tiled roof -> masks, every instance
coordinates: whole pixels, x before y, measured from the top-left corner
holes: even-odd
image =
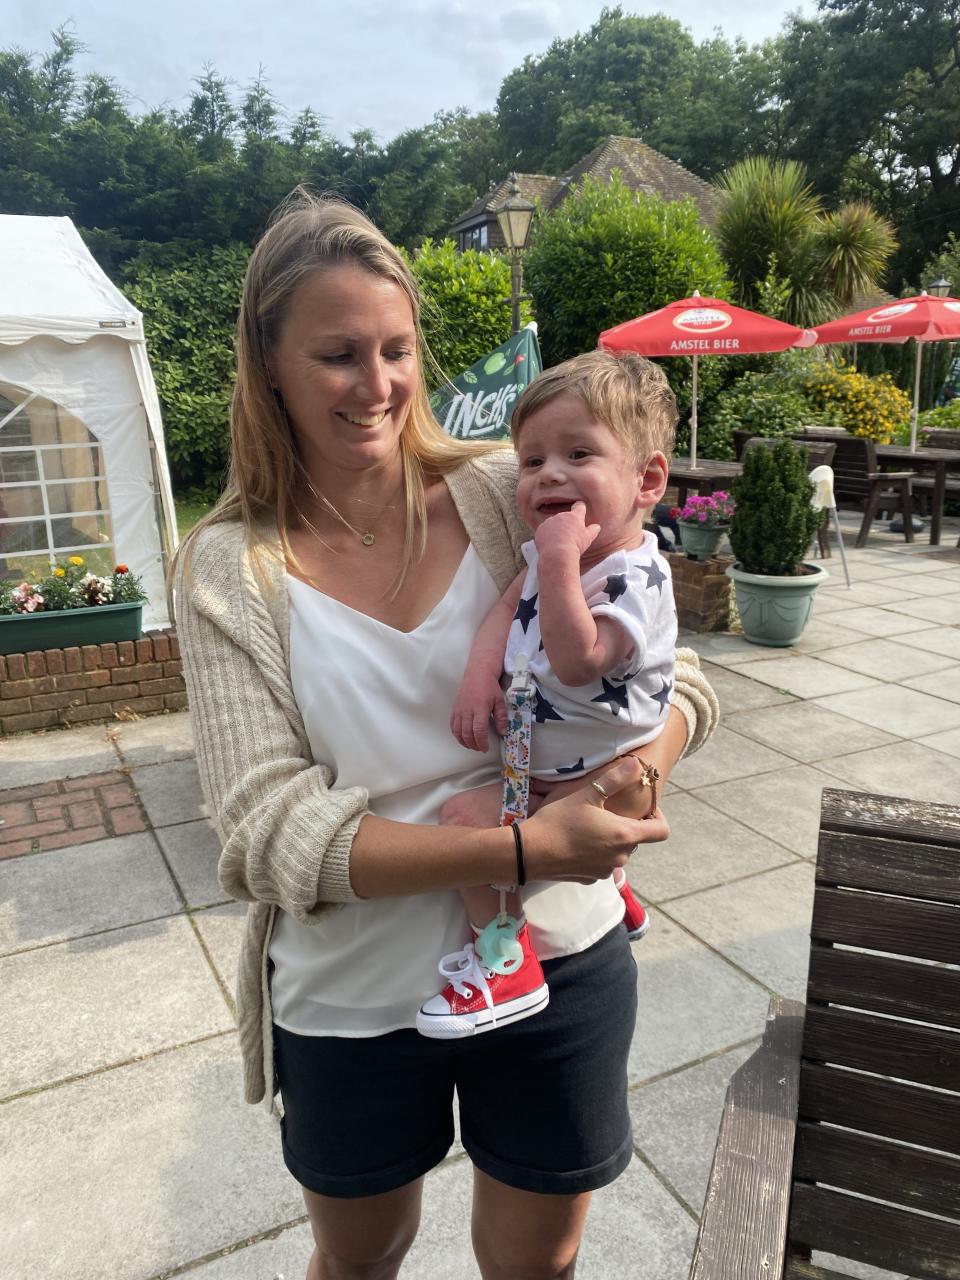
[[[511,184],[509,176],[498,183],[493,185],[464,212],[460,215],[452,225],[451,230],[455,231],[475,220],[483,213],[490,213],[511,194]],[[526,199],[535,202],[540,201],[544,209],[548,207],[555,190],[559,185],[559,180],[551,175],[518,173],[516,177],[519,195]]]

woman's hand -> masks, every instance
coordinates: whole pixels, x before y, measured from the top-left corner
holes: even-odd
[[[544,805],[535,815],[524,822],[522,829],[528,880],[570,880],[588,884],[610,875],[615,868],[624,866],[638,844],[666,840],[669,835],[669,825],[659,808],[652,817],[640,820],[621,816],[604,809],[605,798],[591,782],[570,795]],[[594,780],[610,798],[639,781],[643,771],[639,762],[631,755]]]

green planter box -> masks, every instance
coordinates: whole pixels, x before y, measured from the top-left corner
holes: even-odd
[[[16,654],[34,651],[139,639],[141,631],[142,602],[106,605],[66,610],[0,616],[0,655]]]

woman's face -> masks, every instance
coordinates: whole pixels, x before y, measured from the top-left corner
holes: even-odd
[[[332,467],[344,470],[361,470],[389,462],[398,455],[398,443],[418,381],[418,361],[415,326],[410,301],[399,285],[352,264],[341,264],[307,277],[295,292],[269,361],[271,378],[282,398],[305,465],[317,477]]]

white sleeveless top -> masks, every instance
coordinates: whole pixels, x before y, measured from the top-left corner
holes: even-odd
[[[490,575],[470,545],[443,599],[420,625],[409,633],[392,628],[289,576],[291,681],[316,762],[326,763],[334,772],[333,786],[367,786],[370,812],[384,818],[418,824],[436,824],[442,804],[455,794],[496,780],[501,769],[496,738],[485,755],[463,748],[450,733],[449,718],[477,629],[500,595]],[[268,953],[273,964],[271,993],[274,1022],[298,1034],[365,1037],[414,1026],[418,1007],[441,986],[436,964],[443,954],[461,949],[470,936],[465,912],[456,891],[352,902],[308,925],[279,910]],[[525,908],[536,952],[542,960],[582,951],[622,919],[623,904],[610,879],[588,886],[564,883],[531,882],[524,890]]]

